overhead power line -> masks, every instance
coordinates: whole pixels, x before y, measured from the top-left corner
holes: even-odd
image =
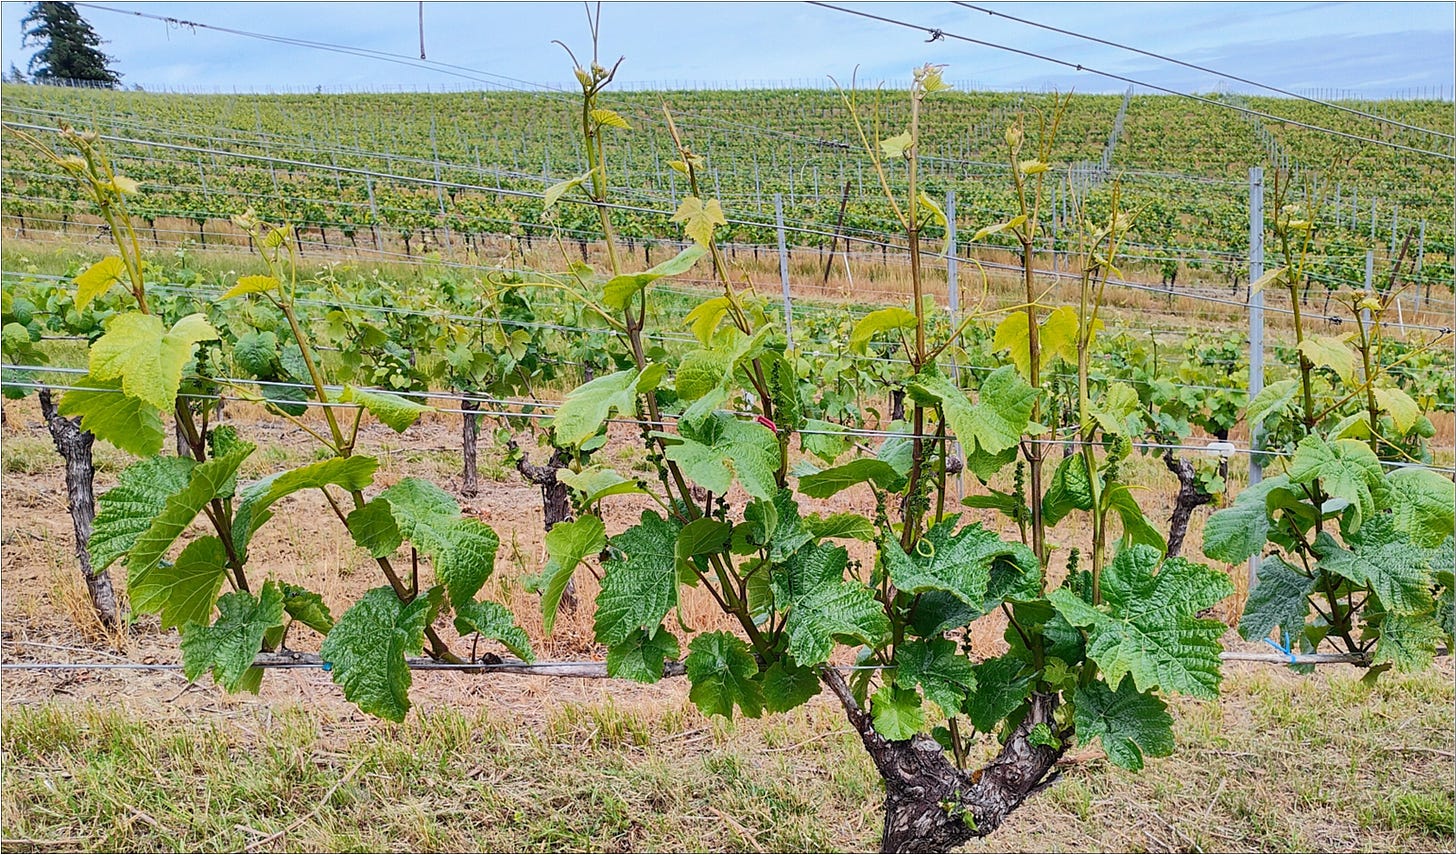
[[[1375,145],[1448,161],[1456,161],[1456,155],[1372,138],[1275,115],[1215,99],[1184,92],[1078,63],[1035,52],[958,34],[944,30],[815,0],[806,0],[807,4],[843,13],[963,42],[1019,55],[1051,63],[1080,72],[1086,72],[1125,83],[1229,110],[1275,123],[1293,126],[1361,143]]]
[[[952,0],[954,5],[1030,26],[1134,53],[1279,94],[1288,97],[1336,110],[1391,126],[1426,134],[1449,140],[1456,140],[1456,135],[1402,122],[1365,111],[1307,96],[1288,90],[1259,82],[1128,45],[1010,15],[960,0]]]

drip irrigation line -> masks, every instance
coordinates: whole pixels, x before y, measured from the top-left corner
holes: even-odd
[[[1288,90],[1146,50],[1062,28],[1025,19],[959,0],[952,0],[954,5],[1033,27],[1123,50],[1254,87],[1391,126],[1426,134],[1448,140],[1456,140],[1456,135],[1402,122],[1358,109],[1310,97]]]
[[[1089,66],[1026,50],[957,34],[940,28],[934,28],[816,0],[805,0],[809,5],[919,31],[928,35],[947,38],[1048,62],[1080,72],[1086,72],[1205,104],[1212,105],[1276,123],[1289,125],[1361,143],[1380,146],[1446,161],[1456,161],[1456,154],[1445,153],[1362,136],[1293,119],[1284,118],[1250,108],[1242,107],[1219,100],[1183,92]]]

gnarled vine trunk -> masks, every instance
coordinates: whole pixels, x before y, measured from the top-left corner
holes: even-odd
[[[1057,776],[1052,769],[1064,752],[1070,733],[1062,734],[1062,748],[1032,744],[1027,737],[1038,723],[1054,727],[1053,716],[1059,698],[1053,694],[1033,694],[1028,716],[1019,724],[996,757],[981,769],[969,773],[956,768],[936,741],[923,733],[908,740],[888,740],[873,729],[872,716],[858,705],[840,673],[825,669],[822,679],[835,692],[880,774],[886,788],[885,817],[881,846],[883,852],[947,852],[971,840],[991,834],[1029,797],[1052,785]]]
[[[1165,451],[1163,459],[1166,467],[1178,478],[1179,486],[1170,520],[1167,544],[1167,557],[1175,557],[1180,555],[1193,509],[1212,501],[1212,496],[1199,487],[1195,470],[1191,461],[1174,456],[1171,449]]]
[[[76,554],[89,596],[99,620],[106,628],[115,628],[119,623],[117,600],[108,571],[93,571],[88,545],[95,516],[94,469],[92,450],[95,437],[91,432],[80,430],[79,419],[68,419],[59,415],[49,389],[41,389],[38,395],[43,416],[55,446],[66,465],[65,477],[70,515],[72,520]]]
[[[538,486],[541,490],[544,528],[548,533],[557,523],[571,521],[572,513],[568,486],[557,479],[556,473],[570,462],[566,451],[554,448],[552,454],[544,465],[533,464],[524,453],[517,458],[516,468],[526,480]],[[573,611],[577,604],[574,580],[568,582],[561,600],[562,607],[568,611]],[[512,440],[507,444],[512,452],[519,450],[517,444]]]

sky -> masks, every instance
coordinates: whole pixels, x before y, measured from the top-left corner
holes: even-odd
[[[560,38],[582,57],[591,53],[586,11],[581,3],[481,3],[428,1],[423,4],[425,52],[432,63],[449,63],[462,68],[420,67],[419,4],[412,2],[202,2],[77,4],[99,33],[125,84],[153,90],[231,91],[394,90],[522,86],[521,82],[574,86],[567,54],[551,42]],[[924,33],[802,3],[604,2],[601,14],[603,60],[625,56],[617,81],[629,86],[827,82],[829,74],[845,82],[858,65],[860,81],[906,81],[912,67],[927,62],[946,63],[946,78],[961,88],[1121,92],[1128,84],[951,38],[927,43]],[[977,6],[1148,50],[1289,90],[1349,90],[1371,97],[1411,94],[1410,89],[1451,98],[1456,84],[1456,3],[1071,3],[984,2]],[[1211,91],[1221,83],[1217,77],[946,3],[837,3],[835,4],[1068,61],[1180,91]],[[31,4],[5,1],[0,9],[0,63],[25,69],[33,49],[22,49],[21,21]],[[397,54],[403,59],[393,62],[141,18],[130,11],[261,34]],[[1249,91],[1248,87],[1223,81],[1226,90]]]

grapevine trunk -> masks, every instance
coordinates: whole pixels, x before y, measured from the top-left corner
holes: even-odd
[[[79,419],[71,420],[59,415],[49,389],[43,389],[38,392],[42,413],[56,449],[67,465],[65,475],[70,516],[72,520],[77,559],[96,615],[105,627],[114,629],[119,623],[117,599],[107,570],[94,571],[88,546],[95,514],[94,477],[95,472],[92,451],[95,437],[91,432],[80,430]]]
[[[835,692],[880,774],[886,788],[885,817],[881,843],[882,852],[947,852],[973,839],[992,834],[1025,799],[1049,786],[1057,777],[1051,770],[1065,751],[1065,737],[1058,748],[1032,744],[1030,734],[1039,723],[1051,727],[1059,696],[1052,694],[1032,694],[1028,715],[1015,729],[996,757],[981,769],[968,773],[953,766],[940,744],[924,733],[907,740],[888,740],[874,729],[872,716],[858,705],[842,677],[833,670],[824,672],[824,681]]]

